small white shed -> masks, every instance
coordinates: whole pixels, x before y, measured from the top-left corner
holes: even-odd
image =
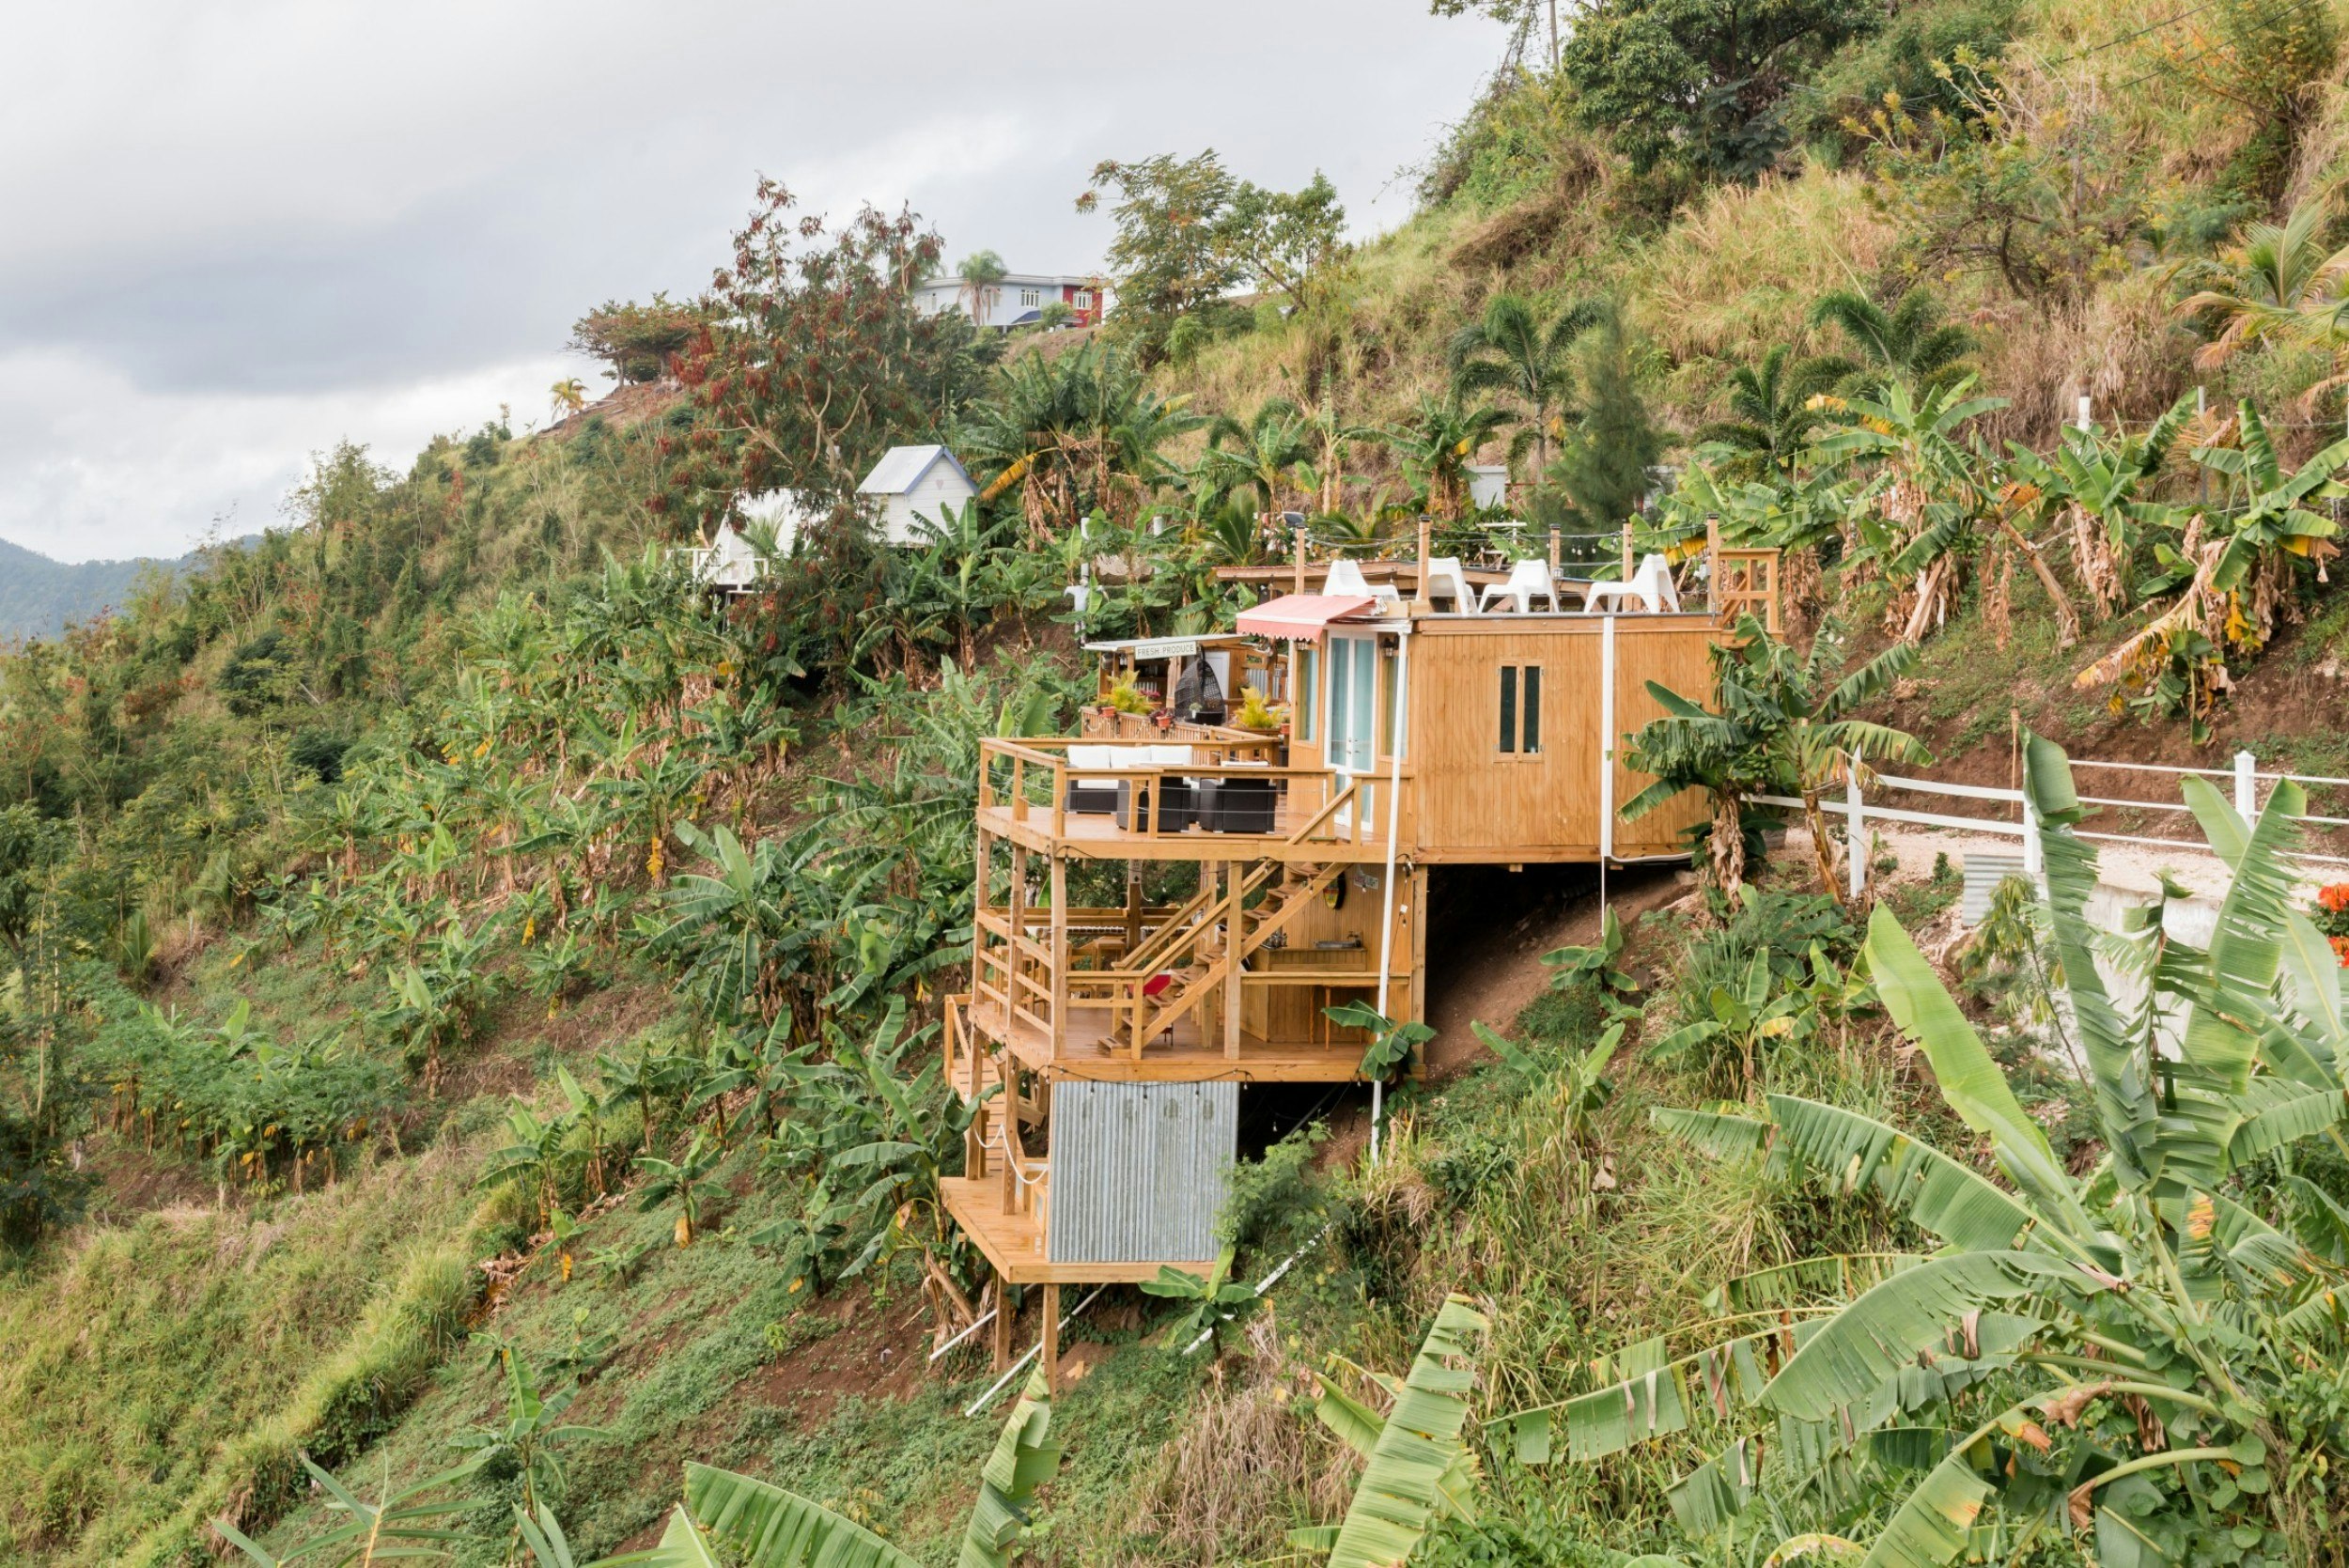
[[[940,520],[977,495],[979,489],[954,455],[941,444],[892,447],[859,485],[857,493],[877,498],[880,506],[879,526],[884,538],[891,544],[910,545],[923,542],[915,518]]]
[[[1470,499],[1472,505],[1481,509],[1497,507],[1506,504],[1508,485],[1508,470],[1506,464],[1470,463],[1465,470],[1469,479]]]

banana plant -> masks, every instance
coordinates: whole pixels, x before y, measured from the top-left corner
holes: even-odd
[[[2190,1545],[2224,1541],[2230,1563],[2313,1561],[2326,1510],[2323,1477],[2349,1455],[2342,1429],[2304,1414],[2349,1402],[2341,1294],[2349,1279],[2289,1228],[2320,1218],[2277,1172],[2291,1147],[2349,1124],[2349,1051],[2337,960],[2295,901],[2289,860],[2306,797],[2287,781],[2253,824],[2198,779],[2186,782],[2186,803],[2234,876],[2207,950],[2168,934],[2156,909],[2120,938],[2092,929],[2085,914],[2097,858],[2074,830],[2081,811],[2062,752],[2032,736],[2025,788],[2044,830],[2049,926],[2106,1154],[2084,1176],[2061,1161],[1928,962],[1887,909],[1873,915],[1865,953],[1884,1006],[1926,1059],[1947,1107],[1987,1148],[1995,1176],[1878,1120],[1810,1099],[1771,1094],[1766,1116],[1663,1110],[1658,1125],[1720,1159],[1765,1159],[1781,1176],[1873,1195],[1939,1245],[1854,1269],[1849,1260],[1814,1260],[1806,1292],[1739,1293],[1705,1327],[1742,1330],[1672,1360],[1658,1355],[1567,1400],[1509,1418],[1522,1458],[1546,1459],[1561,1417],[1574,1460],[1591,1462],[1663,1436],[1708,1426],[1728,1440],[1673,1487],[1670,1501],[1689,1534],[1749,1539],[1864,1485],[1887,1515],[1863,1558],[1869,1568],[1926,1568],[1992,1545],[2003,1556],[2089,1535],[2104,1563],[2185,1561]],[[2099,960],[2114,963],[2146,987],[2145,1001],[2125,1006],[2108,989]]]
[[[1542,962],[1553,970],[1551,984],[1554,990],[1569,991],[1587,986],[1594,989],[1613,1017],[1639,1010],[1625,1000],[1641,989],[1636,979],[1615,966],[1625,942],[1623,928],[1611,904],[1604,908],[1598,943],[1588,946],[1565,946],[1543,955]]]
[[[369,1568],[381,1561],[447,1560],[470,1536],[441,1522],[476,1508],[476,1499],[460,1496],[434,1501],[428,1497],[470,1478],[481,1462],[477,1459],[404,1487],[391,1487],[388,1472],[374,1502],[366,1501],[304,1453],[296,1456],[315,1485],[326,1495],[329,1513],[345,1516],[345,1521],[279,1556],[267,1551],[224,1517],[211,1520],[215,1531],[257,1568],[275,1568],[293,1563],[315,1563],[319,1568]]]
[[[1139,1288],[1146,1295],[1186,1303],[1186,1310],[1172,1321],[1166,1331],[1166,1344],[1185,1350],[1206,1337],[1220,1350],[1221,1331],[1260,1302],[1254,1287],[1231,1279],[1235,1251],[1226,1246],[1205,1277],[1162,1265],[1156,1279],[1141,1281]]]
[[[1418,1048],[1435,1036],[1437,1031],[1423,1022],[1392,1020],[1366,1002],[1354,1001],[1323,1008],[1324,1015],[1335,1025],[1363,1030],[1369,1038],[1358,1070],[1365,1079],[1389,1079]]]
[[[675,1230],[676,1245],[689,1248],[701,1233],[702,1215],[708,1205],[723,1201],[727,1194],[725,1187],[709,1176],[723,1157],[723,1148],[710,1144],[704,1134],[695,1132],[684,1153],[675,1162],[643,1154],[633,1162],[648,1178],[638,1195],[637,1207],[646,1212],[675,1199],[681,1207]]]
[[[665,1568],[919,1568],[918,1560],[881,1536],[810,1498],[736,1472],[689,1462],[685,1467],[685,1500],[674,1510],[658,1547],[639,1558],[608,1560],[658,1562]],[[1058,1472],[1063,1449],[1050,1436],[1050,1400],[1042,1368],[1037,1368],[1003,1427],[981,1473],[979,1495],[966,1524],[957,1562],[961,1568],[1008,1568],[1018,1532],[1030,1521],[1036,1488]],[[564,1567],[542,1559],[542,1568]]]
[[[1802,1039],[1811,1028],[1812,1001],[1805,992],[1791,988],[1773,992],[1773,977],[1767,951],[1756,953],[1737,989],[1713,986],[1706,1000],[1711,1017],[1690,1021],[1656,1043],[1652,1052],[1662,1060],[1687,1062],[1706,1072],[1721,1060],[1733,1058],[1741,1064],[1743,1082],[1750,1088],[1755,1083],[1763,1051]]]
[[[1405,1378],[1369,1374],[1393,1400],[1384,1417],[1348,1395],[1326,1374],[1316,1374],[1321,1390],[1315,1412],[1324,1424],[1367,1461],[1342,1523],[1292,1531],[1289,1542],[1302,1550],[1327,1553],[1330,1568],[1391,1568],[1408,1560],[1439,1515],[1473,1523],[1479,1464],[1464,1438],[1479,1350],[1491,1324],[1465,1296],[1448,1296]]]
[[[511,1344],[500,1342],[493,1348],[506,1375],[506,1407],[502,1421],[494,1424],[477,1425],[448,1440],[449,1446],[473,1454],[475,1467],[501,1461],[511,1466],[523,1485],[522,1508],[534,1513],[542,1502],[560,1496],[568,1483],[558,1450],[578,1438],[610,1436],[604,1429],[561,1422],[576,1393],[570,1387],[543,1391],[534,1367]]]

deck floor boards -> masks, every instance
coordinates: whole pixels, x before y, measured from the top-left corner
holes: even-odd
[[[1203,1276],[1214,1266],[1210,1261],[1174,1260],[1119,1263],[1051,1263],[1046,1259],[1042,1228],[1034,1213],[1003,1213],[1001,1176],[941,1178],[941,1195],[951,1215],[994,1267],[1015,1284],[1130,1283],[1155,1279],[1160,1267],[1168,1265]]]
[[[1344,1082],[1356,1079],[1362,1049],[1357,1043],[1328,1046],[1268,1043],[1246,1034],[1237,1060],[1203,1041],[1192,1017],[1178,1019],[1170,1033],[1149,1043],[1139,1059],[1108,1044],[1113,1016],[1108,1007],[1070,1006],[1064,1054],[1054,1062],[1048,1033],[1023,1018],[1013,1020],[1007,1031],[1001,1011],[975,1004],[967,1015],[972,1029],[1009,1047],[1023,1067],[1055,1077],[1092,1080]]]

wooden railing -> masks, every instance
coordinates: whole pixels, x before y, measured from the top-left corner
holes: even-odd
[[[1403,817],[1409,820],[1411,773],[1407,768],[1391,785],[1388,772],[1348,774],[1323,768],[1275,766],[1219,755],[1270,743],[1189,742],[1199,762],[1072,768],[1065,753],[1069,744],[1138,751],[1147,749],[1143,742],[988,738],[982,741],[978,802],[981,810],[1004,809],[1015,823],[1046,817],[1053,838],[1066,837],[1069,776],[1112,778],[1130,784],[1134,804],[1125,832],[1152,841],[1177,834],[1161,826],[1166,781],[1233,780],[1273,784],[1293,817],[1302,814],[1300,825],[1267,835],[1208,833],[1204,838],[1278,838],[1293,846],[1383,843],[1386,825],[1385,789],[1403,788]]]
[[[1000,1175],[1002,1213],[1034,1213],[1040,1237],[1049,1220],[1050,1161],[1029,1155],[1020,1129],[1029,1117],[997,1055],[969,1032],[965,1017],[971,997],[948,998],[944,1044],[946,1079],[951,1086],[977,1106],[966,1138],[966,1176],[983,1180],[993,1171]]]

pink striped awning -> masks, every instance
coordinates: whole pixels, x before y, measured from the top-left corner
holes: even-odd
[[[1242,634],[1320,643],[1330,623],[1354,616],[1373,608],[1377,601],[1369,597],[1346,595],[1291,595],[1271,599],[1239,613],[1235,629]]]

